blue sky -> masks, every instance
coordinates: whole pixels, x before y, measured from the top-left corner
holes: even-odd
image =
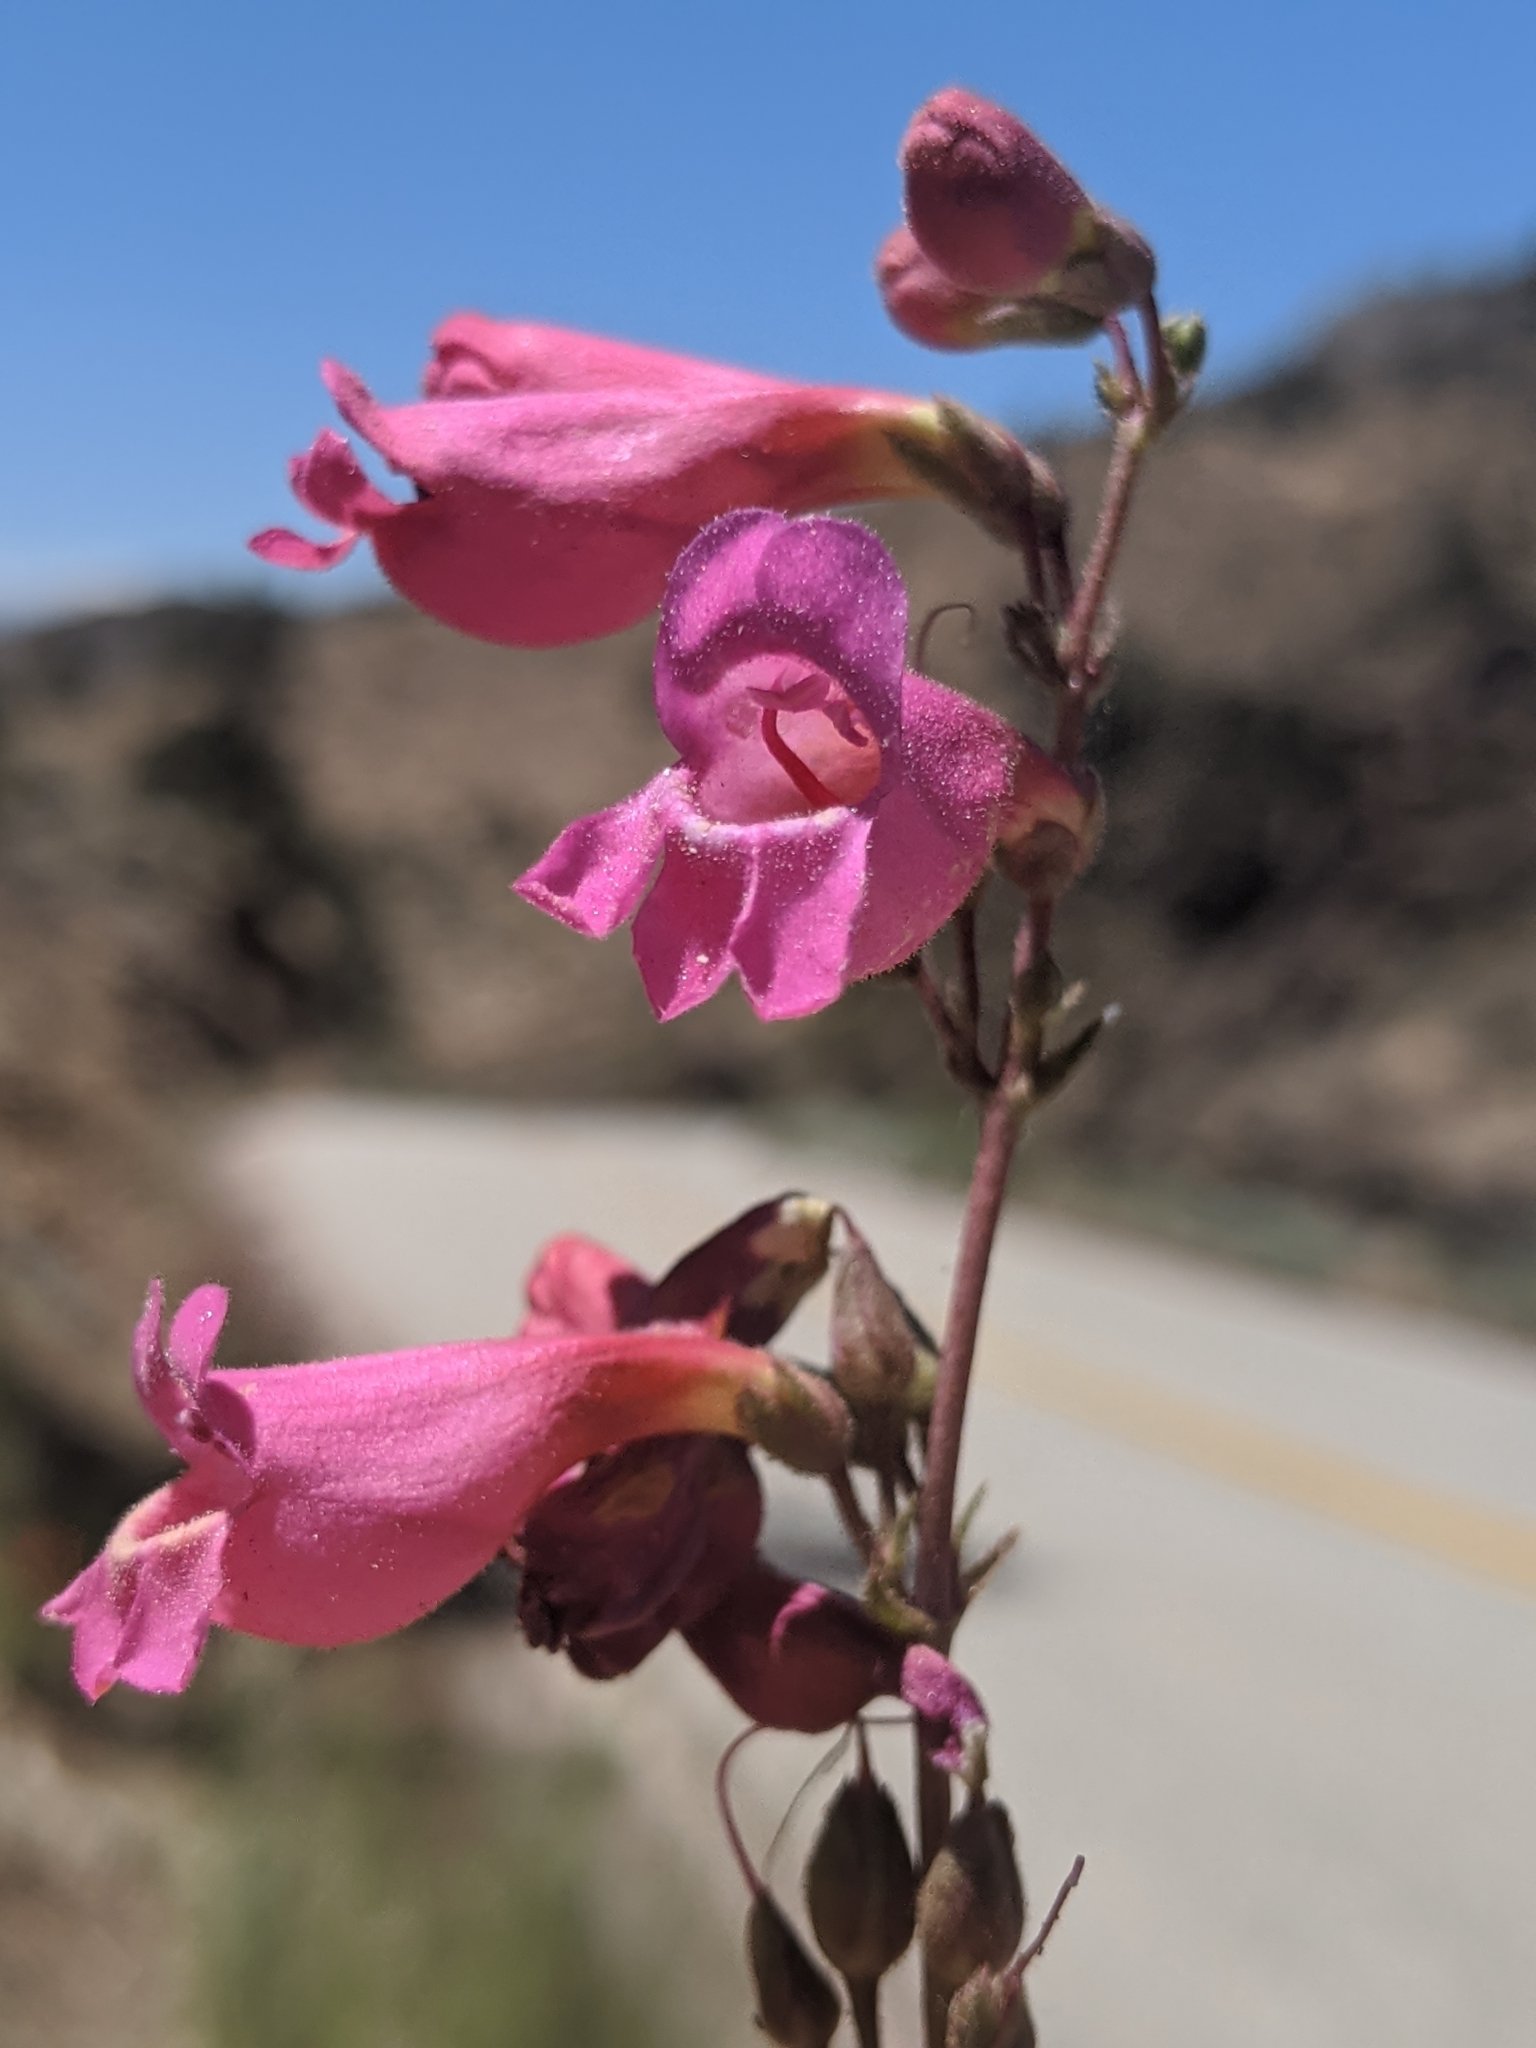
[[[554,4],[380,0],[10,0],[0,104],[7,486],[0,504],[0,610],[12,616],[176,589],[256,588],[265,579],[241,550],[245,533],[289,514],[282,463],[327,417],[314,366],[323,352],[348,360],[386,397],[409,394],[435,319],[457,306],[587,326],[813,379],[944,390],[1027,423],[1069,414],[1088,384],[1084,351],[933,358],[889,331],[866,275],[871,250],[898,211],[893,152],[909,110],[936,85],[960,80],[1010,103],[1059,149],[1094,193],[1139,223],[1159,248],[1167,306],[1200,305],[1213,327],[1213,372],[1240,377],[1363,290],[1536,254],[1536,164],[1529,101],[1536,56],[1536,13],[1525,0],[1294,0],[1282,7],[960,0],[807,0]],[[371,571],[330,579],[337,594],[366,594]]]

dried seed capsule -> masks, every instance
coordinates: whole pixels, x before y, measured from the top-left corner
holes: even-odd
[[[826,1958],[849,1980],[876,1981],[898,1960],[911,1942],[915,1920],[916,1880],[906,1836],[894,1801],[886,1788],[865,1772],[846,1780],[828,1808],[806,1868],[806,1897],[813,1931]]]
[[[949,2008],[944,2048],[1035,2048],[1035,2030],[1023,1987],[1000,1971],[984,1969],[972,1974],[954,1995]]]
[[[747,1923],[747,1953],[757,1995],[761,2028],[779,2048],[828,2048],[841,2016],[840,2002],[831,1981],[812,1958],[784,1914],[765,1888],[754,1896]]]
[[[983,1966],[1000,1970],[1015,1954],[1022,1936],[1025,1913],[1024,1895],[1009,1818],[1000,1802],[972,1799],[953,1822],[919,1890],[917,1922],[926,1960],[937,1983],[952,1992]]]
[[[839,1391],[856,1408],[889,1408],[903,1405],[917,1368],[920,1350],[931,1349],[910,1310],[884,1274],[866,1240],[845,1220],[846,1242],[836,1261],[831,1318],[832,1378]]]

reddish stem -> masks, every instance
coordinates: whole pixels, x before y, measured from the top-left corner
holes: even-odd
[[[1179,385],[1164,342],[1161,320],[1155,297],[1150,291],[1138,306],[1148,364],[1148,395],[1154,419],[1159,426],[1166,425],[1178,411],[1181,400]]]
[[[955,916],[954,929],[958,968],[956,1023],[963,1038],[969,1043],[979,1062],[979,1033],[981,990],[978,943],[978,892],[967,899]]]
[[[1099,522],[1064,635],[1061,663],[1069,678],[1069,688],[1080,694],[1097,621],[1107,590],[1110,574],[1122,540],[1142,462],[1150,440],[1147,415],[1139,408],[1117,422]]]

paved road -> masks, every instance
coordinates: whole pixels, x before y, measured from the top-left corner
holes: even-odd
[[[963,1640],[964,1660],[993,1705],[996,1777],[1015,1809],[1032,1889],[1042,1903],[1079,1849],[1089,1874],[1035,1979],[1047,2048],[1529,2048],[1536,2039],[1536,1351],[1445,1322],[1316,1297],[1020,1212],[1001,1243],[968,1474],[991,1480],[997,1517],[1024,1522],[1025,1544]],[[855,1160],[791,1151],[729,1122],[629,1115],[524,1114],[305,1098],[263,1109],[224,1136],[219,1169],[295,1297],[322,1312],[338,1349],[485,1333],[515,1321],[521,1275],[544,1234],[580,1226],[654,1267],[747,1202],[798,1184],[845,1200],[921,1309],[939,1311],[957,1216],[952,1196],[875,1175]],[[587,1686],[574,1710],[665,1733],[657,1780],[680,1799],[696,1753],[731,1727],[730,1711],[693,1683],[686,1660],[656,1659],[623,1694]],[[816,1750],[787,1739],[774,1759],[750,1762],[759,1828]],[[780,1551],[819,1554],[820,1499],[799,1488],[775,1507]],[[816,1318],[804,1310],[793,1336],[816,1343]]]

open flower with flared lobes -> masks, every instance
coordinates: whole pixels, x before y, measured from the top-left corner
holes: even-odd
[[[662,1435],[705,1433],[713,1440],[745,1435],[749,1397],[772,1402],[785,1370],[764,1354],[689,1326],[456,1343],[307,1364],[240,1370],[211,1369],[227,1298],[220,1287],[201,1287],[180,1307],[162,1338],[163,1294],[154,1284],[135,1336],[134,1372],[142,1404],[186,1469],[127,1514],[98,1557],[43,1613],[75,1630],[74,1676],[92,1699],[120,1679],[148,1691],[179,1691],[190,1681],[211,1624],[294,1644],[332,1646],[371,1639],[405,1627],[454,1594],[516,1537],[539,1500],[570,1470],[615,1447]]]
[[[667,587],[654,668],[658,719],[680,758],[632,797],[570,826],[515,886],[526,899],[584,934],[602,938],[632,919],[635,957],[656,1015],[669,1019],[709,998],[734,970],[762,1018],[796,1018],[827,1006],[852,982],[900,964],[930,938],[962,902],[984,869],[1020,742],[1009,725],[973,701],[905,669],[907,600],[899,572],[877,537],[853,522],[752,510],[727,514],[707,528],[680,557]]]
[[[804,385],[551,327],[459,314],[438,328],[421,402],[381,405],[349,369],[327,362],[322,376],[346,424],[416,488],[414,498],[399,502],[371,483],[346,439],[327,428],[290,466],[291,486],[304,509],[342,532],[340,539],[315,541],[278,527],[254,536],[251,548],[270,563],[302,570],[327,570],[369,538],[383,573],[403,597],[453,628],[498,643],[534,647],[581,642],[631,625],[654,609],[678,551],[715,515],[747,504],[790,511],[924,493],[930,487],[895,452],[886,430],[923,411],[918,400],[870,390]]]

